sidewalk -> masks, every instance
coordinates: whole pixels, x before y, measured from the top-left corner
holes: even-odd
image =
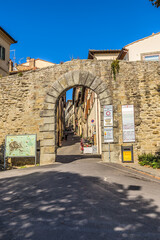
[[[123,166],[128,168],[133,169],[136,171],[140,172],[146,175],[149,175],[157,179],[160,179],[160,169],[154,169],[148,166],[142,166],[137,163],[121,163],[122,166],[123,164]]]

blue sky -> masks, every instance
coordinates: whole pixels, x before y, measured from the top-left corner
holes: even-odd
[[[121,1],[117,0],[101,0],[97,1],[93,0],[86,0],[76,1],[70,0],[66,1],[62,0],[60,1],[48,0],[44,1],[38,0],[32,0],[24,1],[18,0],[14,1],[8,0],[10,1],[1,1],[0,26],[6,30],[19,43],[11,45],[11,49],[16,49],[16,59],[17,63],[25,61],[27,56],[34,58],[39,58],[56,63],[68,61],[73,57],[74,58],[86,59],[88,55],[88,49],[120,49],[127,44],[139,39],[160,31],[160,8],[154,8],[149,0],[136,0],[132,1],[124,0]]]

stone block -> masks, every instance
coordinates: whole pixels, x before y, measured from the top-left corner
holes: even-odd
[[[101,84],[102,84],[102,80],[100,78],[96,77],[92,83],[90,87],[93,91]]]
[[[53,152],[53,154],[43,154],[45,153],[42,154],[41,152],[40,157],[40,165],[54,164],[53,163],[55,162],[56,156]]]
[[[67,89],[69,87],[67,82],[66,78],[62,77],[58,80],[61,85],[64,89]]]
[[[55,139],[45,139],[40,141],[40,146],[44,147],[45,146],[54,146],[55,144]]]
[[[55,154],[55,146],[43,146],[45,147],[41,147],[40,150],[42,154]]]
[[[84,84],[85,86],[90,87],[95,78],[95,76],[93,76],[93,75],[89,73],[88,77],[87,78],[85,83]]]
[[[56,104],[50,103],[45,103],[44,106],[43,110],[44,109],[45,110],[49,109],[50,110],[55,110],[55,108]]]
[[[107,91],[107,84],[103,82],[95,89],[97,90],[95,90],[97,94],[99,94],[104,91]]]
[[[51,131],[49,132],[45,132],[41,133],[43,134],[42,137],[43,135],[43,139],[54,139],[55,141],[55,131]]]
[[[57,98],[49,95],[47,94],[45,98],[45,102],[48,103],[56,103]]]
[[[44,125],[46,123],[50,123],[54,124],[55,122],[55,117],[44,117],[43,120]]]
[[[48,110],[44,110],[40,112],[40,116],[43,117],[54,117],[55,115],[55,111],[50,109],[46,109]]]
[[[80,72],[79,70],[75,71],[74,70],[72,77],[73,75],[73,80],[75,85],[78,85],[79,84]]]
[[[48,92],[48,95],[52,96],[56,98],[58,98],[60,94],[56,89],[52,88],[50,88]]]
[[[40,125],[40,132],[48,132],[56,130],[55,129],[55,124],[47,123],[45,125],[44,123],[41,127]]]
[[[84,85],[84,84],[86,81],[88,76],[88,72],[82,71],[80,71],[79,83],[80,85]]]
[[[52,86],[55,90],[56,88],[56,92],[57,90],[60,94],[61,93],[65,90],[64,89],[61,84],[57,81],[55,81]]]
[[[73,79],[72,72],[69,72],[65,74],[64,77],[66,78],[68,86],[71,87],[75,85]]]
[[[108,98],[108,94],[107,91],[103,91],[105,92],[100,93],[98,96],[101,102],[101,99],[107,99]]]
[[[105,105],[111,105],[111,99],[112,98],[108,97],[104,99],[101,99],[100,104],[103,108]]]

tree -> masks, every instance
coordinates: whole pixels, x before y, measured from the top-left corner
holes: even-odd
[[[152,2],[152,5],[156,6],[157,8],[160,7],[160,0],[148,0]]]

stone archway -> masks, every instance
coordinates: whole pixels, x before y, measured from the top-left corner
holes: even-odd
[[[40,152],[41,150],[40,160],[41,164],[45,164],[52,163],[55,161],[56,153],[55,138],[56,132],[55,134],[56,128],[55,130],[56,120],[56,116],[55,112],[56,106],[57,101],[59,98],[63,93],[65,91],[75,86],[84,86],[89,88],[94,91],[97,94],[100,101],[101,109],[101,117],[102,141],[101,141],[103,144],[103,110],[103,106],[107,104],[111,104],[111,98],[108,92],[107,88],[107,84],[98,77],[95,76],[89,72],[85,71],[77,70],[76,71],[72,71],[68,72],[63,75],[57,80],[54,82],[52,86],[47,93],[45,99],[44,107],[43,110],[40,115],[43,121],[43,125],[40,126],[40,131],[43,136],[41,141],[40,144]],[[103,158],[103,150],[102,152],[102,160]]]

